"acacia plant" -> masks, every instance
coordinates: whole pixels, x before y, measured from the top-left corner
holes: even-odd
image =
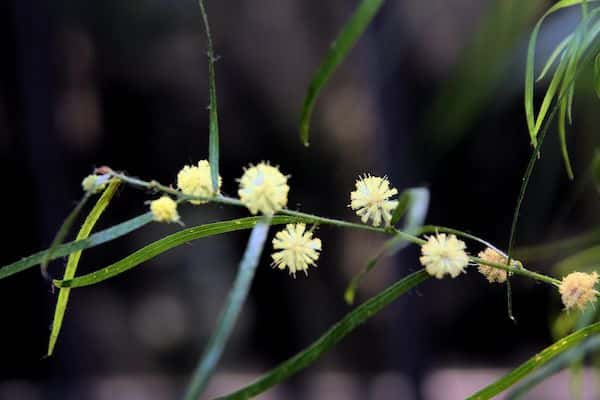
[[[347,302],[352,304],[362,277],[373,269],[379,259],[392,254],[409,245],[420,246],[421,255],[417,261],[423,268],[399,280],[355,308],[310,345],[245,387],[222,398],[227,399],[249,398],[258,395],[308,366],[360,325],[402,295],[431,278],[443,279],[454,278],[475,268],[491,284],[506,285],[510,295],[510,278],[516,276],[536,280],[554,287],[566,310],[558,319],[557,341],[501,378],[471,396],[474,400],[490,398],[526,378],[515,393],[523,393],[558,367],[581,361],[584,354],[600,345],[600,322],[593,306],[597,297],[598,275],[594,268],[573,272],[574,261],[559,269],[560,279],[539,273],[512,256],[521,203],[551,121],[556,115],[565,164],[569,175],[573,174],[566,147],[566,121],[572,122],[571,110],[576,79],[585,67],[594,64],[596,89],[600,96],[600,9],[593,0],[560,0],[541,17],[531,34],[525,77],[525,115],[533,149],[517,202],[507,252],[483,239],[456,229],[432,225],[423,225],[429,193],[425,188],[409,188],[401,192],[392,186],[388,177],[373,176],[368,173],[358,176],[353,191],[349,187],[348,205],[360,218],[356,221],[339,220],[287,208],[288,198],[293,195],[293,182],[285,173],[285,166],[277,167],[265,162],[240,168],[238,197],[225,196],[220,191],[222,179],[219,173],[219,132],[213,47],[204,1],[200,0],[199,5],[207,40],[209,81],[209,139],[208,158],[181,168],[174,186],[132,176],[106,166],[98,168],[81,182],[85,194],[60,228],[49,248],[1,268],[0,280],[39,265],[44,273],[50,261],[68,256],[63,279],[52,281],[59,293],[46,355],[51,356],[55,350],[68,302],[70,290],[100,283],[128,271],[169,250],[194,240],[241,230],[250,230],[249,239],[234,282],[221,311],[217,325],[205,348],[184,395],[187,400],[199,398],[215,370],[244,304],[271,227],[280,226],[272,239],[272,266],[294,275],[308,272],[327,248],[316,235],[314,227],[364,230],[389,237],[382,249],[350,283],[344,295]],[[123,259],[89,274],[77,275],[77,266],[83,251],[129,234],[150,223],[180,223],[187,207],[202,207],[206,202],[245,208],[252,216],[183,228],[134,252]],[[333,43],[310,84],[301,113],[300,141],[308,147],[311,114],[320,91],[381,8],[384,0],[362,0]],[[547,16],[561,9],[580,5],[582,18],[575,30],[557,45],[539,75],[540,80],[552,71],[552,77],[537,115],[534,110],[534,56],[538,31]],[[148,212],[101,231],[91,232],[121,185],[141,189],[152,196]],[[560,248],[576,249],[591,243],[600,236],[596,232],[561,242],[521,250],[522,260],[531,260]],[[96,201],[73,241],[63,242],[79,214],[95,196]],[[592,172],[600,170],[597,156]]]

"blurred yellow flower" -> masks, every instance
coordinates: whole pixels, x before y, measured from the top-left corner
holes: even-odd
[[[180,218],[177,211],[177,206],[176,202],[167,196],[163,196],[158,199],[151,202],[150,207],[152,213],[155,221],[162,222],[179,222]]]
[[[497,282],[498,283],[502,283],[506,281],[507,277],[507,271],[497,268],[492,267],[484,264],[479,264],[478,271],[491,283]],[[478,254],[478,257],[486,261],[492,262],[500,264],[507,264],[507,258],[496,250],[489,247],[483,251]],[[511,260],[511,266],[519,266],[522,264],[516,260]]]
[[[422,256],[419,258],[421,263],[429,274],[439,279],[443,278],[445,274],[449,274],[453,278],[457,277],[460,273],[463,273],[469,261],[469,259],[465,251],[466,245],[454,235],[448,235],[441,233],[427,238],[427,242],[421,246]]]
[[[195,196],[209,198],[219,193],[222,181],[221,177],[219,177],[219,188],[215,191],[213,187],[211,176],[211,168],[209,162],[206,160],[199,161],[197,166],[190,166],[186,165],[178,174],[177,179],[177,185],[184,195]],[[190,200],[190,203],[197,205],[199,204],[206,203],[206,201],[196,200]]]
[[[103,190],[106,186],[108,181],[108,176],[91,174],[84,178],[81,184],[84,191],[91,193],[97,193]]]
[[[559,292],[561,295],[562,301],[565,306],[565,309],[569,310],[575,307],[582,309],[589,303],[595,302],[598,293],[594,288],[598,281],[598,275],[595,271],[590,274],[579,272],[573,272],[563,278],[562,282],[559,287]]]
[[[274,167],[264,162],[262,162],[257,165],[246,168],[243,175],[239,180],[239,187],[238,194],[242,202],[250,211],[253,214],[260,212],[267,215],[272,215],[286,206],[289,189],[287,182],[288,177],[282,174],[277,167]]]
[[[374,226],[379,226],[383,220],[386,226],[390,224],[393,212],[398,204],[398,200],[390,200],[388,199],[398,193],[397,188],[391,188],[388,179],[369,175],[365,175],[358,178],[355,185],[356,190],[351,193],[351,202],[349,206],[360,216],[363,223],[367,223],[370,218]]]
[[[296,271],[303,271],[307,274],[308,267],[314,265],[319,256],[319,252],[322,248],[321,240],[317,238],[313,238],[313,233],[306,230],[306,226],[302,223],[296,224],[287,224],[285,228],[277,233],[272,242],[274,250],[282,250],[272,254],[272,265],[282,270],[288,268],[291,275],[295,277]]]

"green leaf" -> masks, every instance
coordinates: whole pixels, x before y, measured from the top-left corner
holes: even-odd
[[[527,57],[525,79],[525,96],[524,94],[526,118],[531,140],[533,146],[536,147],[537,143],[537,135],[546,114],[549,104],[545,105],[546,111],[542,108],[538,114],[537,121],[536,120],[533,101],[534,97],[534,79],[535,51],[537,38],[540,29],[545,19],[550,15],[558,10],[580,4],[583,0],[562,0],[557,2],[549,9],[543,15],[538,21],[533,30],[530,37],[527,53]],[[559,73],[558,69],[552,81],[554,82]],[[547,103],[548,92],[543,102]],[[589,0],[590,2],[599,0]],[[558,86],[558,82],[554,85]]]
[[[86,239],[90,234],[96,223],[110,202],[117,190],[121,182],[115,178],[110,183],[86,218],[76,238],[77,240]],[[48,347],[47,356],[51,356],[53,352],[60,332],[70,293],[70,289],[62,288],[59,292],[58,299],[56,305]],[[82,251],[78,251],[69,255],[64,275],[64,279],[70,279],[75,275]]]
[[[425,220],[428,211],[430,194],[428,189],[423,187],[405,189],[399,199],[399,203],[394,212],[391,222],[392,226],[396,224],[402,216],[406,213],[406,220],[402,231],[411,234],[418,234]],[[352,278],[344,293],[345,302],[350,305],[354,303],[357,289],[364,278],[377,264],[382,257],[393,255],[405,247],[410,243],[403,234],[397,234],[385,242],[380,250],[370,259],[362,270]]]
[[[73,279],[62,280],[55,280],[54,282],[57,287],[81,287],[96,284],[116,276],[133,268],[169,250],[194,240],[215,235],[253,228],[261,219],[261,217],[247,217],[238,219],[217,222],[184,229],[152,243],[133,253],[121,260],[111,265],[96,271]],[[277,225],[303,221],[303,219],[298,217],[282,216],[274,216],[270,224]]]
[[[535,82],[541,81],[545,76],[551,67],[554,63],[557,57],[563,53],[564,49],[569,43],[573,36],[573,34],[570,34],[561,41],[556,47],[547,60],[545,65],[542,71]]]
[[[568,106],[568,100],[563,100],[559,103],[558,126],[558,131],[562,155],[568,177],[572,180],[574,179],[574,176],[568,152],[566,138],[566,119],[567,109],[571,107]]]
[[[0,279],[6,278],[40,264],[46,259],[53,260],[70,254],[74,252],[97,246],[123,236],[144,226],[153,220],[151,211],[141,215],[102,231],[97,232],[86,239],[73,241],[56,247],[53,251],[47,250],[41,251],[10,264],[3,266],[0,270]]]
[[[398,199],[398,205],[394,210],[390,224],[391,226],[395,226],[404,215],[410,207],[411,199],[411,195],[409,191],[405,190],[401,194]]]
[[[556,342],[533,357],[495,382],[467,398],[470,400],[480,400],[489,399],[497,395],[546,364],[555,357],[574,347],[586,339],[591,337],[600,333],[600,322],[579,330],[568,336]]]
[[[213,45],[208,18],[203,0],[198,0],[199,7],[201,12],[204,27],[207,40],[207,48],[209,79],[209,161],[211,169],[211,179],[214,190],[218,193],[219,185],[219,136],[218,109],[216,92],[215,71],[214,64],[216,60],[214,54]]]
[[[600,337],[596,336],[589,340],[585,341],[560,355],[549,361],[545,366],[530,374],[512,391],[506,396],[506,400],[516,400],[521,398],[537,385],[541,383],[551,376],[568,366],[574,362],[578,362],[585,354],[595,351],[600,347]]]
[[[326,56],[313,77],[304,100],[300,122],[300,140],[305,146],[309,146],[309,132],[312,113],[317,98],[322,88],[327,82],[334,71],[344,59],[377,13],[383,4],[384,0],[362,0],[351,17],[344,26],[336,39],[332,44]]]
[[[262,393],[305,368],[314,362],[323,354],[329,350],[356,328],[406,292],[428,279],[429,275],[422,269],[405,277],[365,302],[349,313],[314,342],[302,351],[279,365],[248,386],[228,395],[222,397],[219,399],[247,399]]]
[[[185,400],[196,400],[202,394],[220,359],[245,301],[255,274],[256,268],[263,250],[269,227],[269,221],[259,221],[252,229],[246,250],[240,263],[236,279],[227,299],[225,306],[220,315],[216,330],[209,340],[203,355],[186,392]]]

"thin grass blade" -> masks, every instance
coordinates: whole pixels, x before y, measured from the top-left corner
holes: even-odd
[[[311,81],[306,95],[303,104],[300,122],[300,140],[305,146],[309,146],[309,133],[312,113],[318,96],[321,90],[327,82],[334,71],[344,59],[365,30],[371,21],[380,9],[385,0],[362,0],[335,40],[332,44],[328,52]]]
[[[600,333],[600,322],[579,330],[568,336],[556,342],[498,380],[485,388],[468,397],[469,400],[480,400],[489,399],[499,394],[524,378],[546,364],[555,357],[574,347],[586,339],[594,337]]]
[[[255,271],[262,253],[269,229],[269,222],[264,220],[256,223],[251,232],[247,247],[240,263],[238,272],[233,286],[229,294],[225,305],[222,311],[215,331],[209,340],[203,355],[189,385],[184,400],[196,400],[202,394],[220,359],[245,301],[255,274]]]
[[[405,277],[365,302],[349,313],[314,342],[302,351],[279,365],[248,386],[228,395],[218,398],[223,400],[248,399],[260,394],[307,367],[318,359],[323,354],[329,350],[360,325],[383,309],[399,297],[428,279],[429,275],[422,269]]]
[[[112,180],[84,221],[76,239],[78,240],[85,239],[89,236],[96,223],[109,204],[120,184],[120,180]],[[70,289],[62,288],[59,292],[48,346],[47,357],[52,355],[59,335],[66,310],[70,292]],[[74,276],[81,256],[82,251],[78,251],[71,254],[68,259],[64,275],[64,279],[69,279]]]

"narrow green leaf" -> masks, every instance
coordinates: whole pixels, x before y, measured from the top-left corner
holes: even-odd
[[[530,37],[527,53],[525,80],[525,92],[524,96],[525,106],[526,118],[531,140],[533,147],[537,146],[537,134],[541,125],[539,121],[536,129],[536,120],[534,106],[533,102],[534,98],[534,78],[535,56],[535,51],[537,38],[540,29],[545,19],[550,15],[559,10],[576,5],[581,4],[582,0],[562,0],[557,2],[549,9],[543,15],[538,21],[533,30]],[[538,115],[538,121],[540,120],[541,111]],[[590,2],[599,0],[589,0]]]
[[[220,359],[245,301],[255,274],[255,271],[262,253],[269,228],[268,220],[258,222],[253,228],[233,286],[229,294],[225,305],[220,315],[217,327],[208,342],[205,350],[186,392],[185,400],[196,400],[202,394]]]
[[[570,34],[562,40],[556,47],[547,60],[545,65],[542,71],[536,80],[536,82],[541,81],[545,76],[549,70],[556,60],[558,56],[562,54],[565,48],[569,43],[573,36],[573,34]]]
[[[418,234],[423,226],[428,211],[430,194],[428,189],[423,187],[405,189],[399,199],[399,203],[392,218],[392,226],[396,224],[401,217],[406,213],[406,220],[402,231],[411,234]],[[352,278],[344,293],[344,299],[347,304],[352,305],[356,295],[356,291],[364,278],[377,264],[382,257],[393,255],[411,243],[405,239],[404,235],[398,234],[385,242],[379,251],[369,260],[364,268]],[[395,222],[393,220],[397,217]]]
[[[578,361],[586,354],[597,350],[600,346],[600,337],[596,336],[588,340],[557,356],[551,360],[544,366],[536,371],[531,373],[512,391],[506,396],[506,400],[515,400],[524,398],[523,396],[536,386],[574,362]]]
[[[211,169],[211,178],[213,187],[217,193],[219,186],[219,136],[218,109],[216,91],[215,67],[214,64],[216,60],[214,54],[212,38],[208,18],[205,7],[204,0],[198,0],[199,7],[201,12],[204,27],[207,40],[207,48],[209,79],[209,161]]]
[[[4,266],[0,268],[0,279],[6,278],[40,264],[46,259],[53,260],[70,254],[74,252],[97,246],[123,236],[144,226],[153,220],[151,211],[141,215],[102,231],[97,232],[86,239],[78,240],[57,246],[50,254],[50,249],[41,251],[10,264]]]
[[[569,179],[573,180],[574,176],[568,152],[567,144],[566,139],[566,116],[568,107],[568,100],[563,100],[559,103],[558,126],[558,131],[560,143],[561,151],[566,171]]]
[[[94,226],[110,202],[120,185],[120,181],[115,179],[111,181],[109,185],[104,191],[102,195],[84,221],[76,239],[78,240],[85,239],[89,236]],[[69,288],[64,288],[59,290],[49,342],[47,356],[52,356],[61,328],[64,316],[66,310],[70,292]],[[75,275],[78,263],[81,256],[82,251],[78,251],[69,255],[64,275],[64,279],[70,279]]]
[[[356,328],[406,292],[428,279],[429,275],[422,269],[405,277],[365,302],[349,313],[314,342],[302,351],[279,365],[248,386],[228,395],[222,397],[219,399],[247,399],[262,393],[305,368],[314,362],[323,354],[329,350]]]
[[[48,281],[50,278],[47,272],[47,266],[50,261],[52,256],[56,249],[64,240],[64,239],[68,234],[73,224],[90,197],[90,193],[86,192],[82,198],[77,204],[76,206],[69,214],[62,224],[59,230],[55,236],[40,265],[42,274]]]
[[[309,146],[309,132],[312,113],[317,98],[322,88],[327,82],[334,71],[339,65],[366,29],[368,25],[377,13],[383,4],[384,0],[362,0],[335,40],[332,44],[326,56],[313,77],[304,100],[300,122],[300,140],[305,146]]]
[[[480,400],[489,399],[497,395],[521,380],[547,363],[555,357],[574,347],[586,339],[591,337],[600,333],[600,322],[579,330],[568,336],[556,342],[498,380],[485,388],[467,398],[470,400]]]
[[[398,204],[393,213],[390,225],[395,226],[408,210],[411,202],[411,195],[409,191],[405,190],[401,194],[398,199]]]
[[[259,217],[247,217],[238,219],[217,222],[184,229],[152,243],[133,253],[121,260],[111,265],[96,271],[73,279],[62,280],[55,280],[54,283],[57,287],[79,287],[92,285],[107,280],[133,268],[169,250],[194,240],[215,235],[253,228],[262,219]],[[271,221],[271,225],[277,225],[303,221],[302,218],[286,216],[274,216]]]

